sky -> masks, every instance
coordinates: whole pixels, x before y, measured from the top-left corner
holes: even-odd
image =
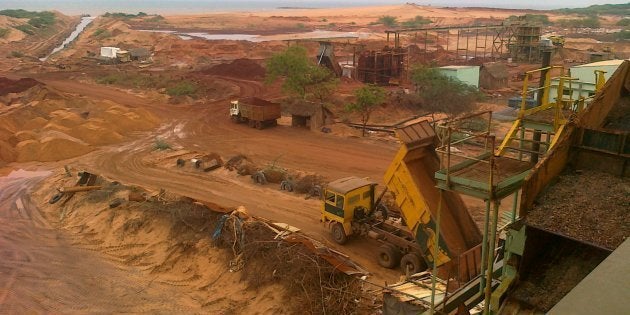
[[[140,11],[151,13],[204,12],[240,10],[268,10],[283,6],[306,7],[340,7],[385,4],[403,4],[407,2],[414,2],[419,5],[452,6],[476,6],[523,9],[553,9],[569,7],[584,7],[594,4],[617,3],[628,3],[628,0],[549,0],[545,1],[537,0],[408,0],[296,0],[232,0],[228,1],[222,0],[0,0],[0,9],[14,9],[19,8],[36,11],[43,10],[57,10],[69,14],[78,14],[82,13],[99,14],[106,12],[121,12],[134,13]]]

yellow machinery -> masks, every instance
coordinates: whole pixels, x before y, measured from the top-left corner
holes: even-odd
[[[553,35],[548,37],[551,41],[554,46],[559,47],[563,47],[565,43],[565,39],[564,36],[557,35]]]
[[[334,240],[343,244],[350,235],[366,235],[383,242],[378,251],[378,260],[380,265],[389,268],[393,268],[400,264],[405,271],[417,272],[425,269],[428,264],[445,267],[440,270],[445,277],[456,278],[461,282],[466,282],[479,273],[479,266],[481,234],[468,212],[463,202],[457,193],[446,191],[441,192],[435,186],[434,173],[440,169],[439,159],[435,151],[437,136],[428,122],[424,121],[397,130],[397,135],[403,144],[385,173],[384,180],[388,189],[394,196],[396,205],[400,208],[403,225],[387,220],[387,212],[380,204],[380,198],[375,198],[375,183],[354,177],[344,178],[330,183],[325,191],[325,199],[322,208],[322,221],[329,223]],[[441,206],[441,231],[436,230],[435,218]],[[437,234],[439,246],[435,248]]]

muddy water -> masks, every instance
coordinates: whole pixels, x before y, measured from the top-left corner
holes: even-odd
[[[63,41],[61,45],[53,49],[51,53],[46,56],[47,57],[40,58],[40,61],[45,61],[52,55],[60,51],[77,38],[81,33],[95,18],[96,17],[83,17],[80,22],[76,27],[74,31]]]
[[[0,245],[0,314],[49,313],[92,313],[137,312],[160,313],[185,311],[168,303],[173,294],[169,288],[162,288],[144,279],[139,271],[132,268],[122,269],[98,253],[84,250],[74,247],[72,237],[53,227],[29,196],[30,190],[46,177],[50,172],[36,172],[18,171],[0,178]]]
[[[204,32],[180,32],[172,30],[156,30],[147,29],[138,31],[150,32],[167,33],[176,35],[185,40],[189,40],[195,38],[205,39],[210,41],[219,40],[228,40],[241,41],[260,42],[280,40],[301,39],[334,38],[365,38],[370,35],[366,33],[356,32],[343,32],[335,31],[317,30],[308,32],[285,34],[267,35],[245,34],[212,34]]]

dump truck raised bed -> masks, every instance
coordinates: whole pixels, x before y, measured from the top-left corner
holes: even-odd
[[[459,195],[448,191],[441,191],[435,186],[434,175],[439,169],[439,159],[435,150],[437,139],[434,131],[428,122],[424,121],[397,130],[396,133],[403,144],[385,173],[384,180],[388,190],[394,195],[395,202],[401,211],[402,224],[397,224],[387,217],[387,212],[380,202],[381,197],[375,198],[376,184],[368,180],[355,177],[344,178],[330,183],[324,191],[324,202],[321,212],[323,221],[328,223],[335,241],[343,245],[351,235],[366,235],[379,240],[382,244],[377,251],[379,264],[384,267],[393,268],[400,264],[404,271],[415,273],[423,270],[435,261],[437,265],[447,267],[442,269],[443,275],[466,282],[479,273],[480,247],[482,236]],[[436,221],[438,210],[440,211],[439,249],[435,249]]]
[[[281,117],[281,109],[280,104],[271,102],[266,100],[255,97],[251,97],[233,101],[231,102],[230,113],[231,118],[234,122],[241,123],[248,123],[249,126],[254,128],[261,129],[271,126],[277,125],[277,119]]]

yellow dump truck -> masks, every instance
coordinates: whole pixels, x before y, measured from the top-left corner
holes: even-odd
[[[383,177],[387,188],[393,195],[396,203],[401,210],[402,224],[387,218],[387,211],[380,203],[381,197],[376,197],[376,183],[368,180],[355,177],[343,178],[332,182],[325,188],[321,220],[329,225],[334,240],[342,245],[352,236],[369,236],[378,240],[382,243],[377,252],[378,261],[381,266],[392,269],[400,264],[403,270],[415,273],[423,270],[435,260],[438,266],[451,266],[442,270],[450,277],[466,281],[478,274],[478,269],[482,236],[467,210],[460,196],[453,192],[441,191],[435,187],[434,173],[439,170],[439,158],[435,150],[437,139],[435,132],[428,122],[424,121],[396,130],[397,135],[402,145]],[[435,248],[436,227],[435,220],[440,207],[440,221],[439,250]]]

